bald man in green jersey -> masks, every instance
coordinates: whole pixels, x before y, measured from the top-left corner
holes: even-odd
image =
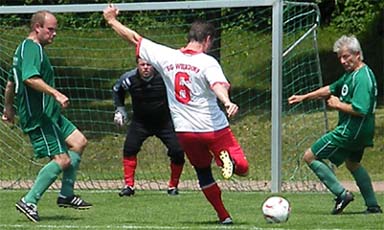
[[[15,111],[13,106],[15,97],[17,110],[22,130],[29,135],[36,158],[49,157],[50,161],[40,170],[32,187],[25,196],[16,203],[16,209],[23,213],[31,221],[36,222],[40,220],[37,210],[37,204],[43,194],[56,179],[61,172],[63,172],[61,189],[57,201],[58,207],[70,207],[78,209],[87,209],[93,206],[74,194],[74,185],[76,178],[76,173],[80,163],[81,155],[87,143],[85,136],[66,118],[61,114],[61,110],[69,107],[69,99],[55,88],[53,68],[44,49],[45,45],[51,44],[56,35],[57,21],[54,15],[47,11],[39,11],[32,15],[29,35],[17,48],[14,55],[12,73],[7,83],[5,93],[5,103],[2,120],[10,123],[14,122]]]
[[[375,112],[377,92],[377,86],[375,77],[372,71],[363,61],[363,54],[359,42],[355,36],[343,36],[335,42],[333,49],[346,72],[335,82],[303,95],[293,95],[288,100],[289,104],[293,104],[301,102],[305,100],[320,99],[326,99],[328,106],[339,111],[339,120],[335,129],[324,135],[313,144],[304,154],[303,159],[311,169],[332,193],[336,196],[334,209],[332,210],[332,214],[340,214],[349,203],[354,200],[353,194],[345,189],[338,180],[332,170],[322,160],[327,159],[337,166],[345,162],[347,168],[351,173],[355,180],[365,201],[367,208],[364,213],[368,214],[375,213],[382,213],[374,193],[370,177],[365,169],[360,162],[366,147],[373,146],[373,141],[375,121]]]

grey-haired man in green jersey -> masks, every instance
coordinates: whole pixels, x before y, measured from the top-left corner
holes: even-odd
[[[289,104],[293,104],[312,99],[325,99],[329,107],[339,111],[339,120],[335,129],[324,135],[313,144],[304,154],[303,159],[311,169],[332,193],[336,196],[334,209],[331,214],[340,214],[349,203],[354,200],[353,194],[345,189],[338,180],[332,170],[322,160],[327,159],[337,166],[345,162],[347,168],[351,173],[355,180],[365,201],[367,208],[364,213],[382,213],[375,196],[370,177],[364,167],[360,164],[365,148],[373,145],[373,141],[375,121],[375,112],[377,92],[377,86],[375,77],[372,71],[363,61],[363,54],[359,42],[355,36],[343,36],[335,42],[333,50],[337,53],[338,59],[346,71],[338,80],[333,83],[303,95],[293,95],[288,100]]]
[[[61,114],[61,110],[69,107],[69,99],[55,88],[53,68],[44,50],[45,45],[51,44],[56,35],[57,21],[54,15],[47,11],[39,11],[32,15],[29,35],[17,48],[14,55],[12,73],[6,84],[4,110],[2,121],[14,123],[15,110],[13,106],[15,97],[16,106],[22,130],[29,135],[36,158],[48,157],[52,159],[40,170],[32,187],[25,196],[16,203],[16,209],[26,215],[31,221],[36,222],[40,220],[37,210],[37,204],[43,194],[56,179],[61,172],[63,172],[61,189],[57,201],[58,207],[70,207],[78,209],[87,209],[93,206],[74,194],[74,183],[76,179],[76,173],[80,163],[80,156],[87,144],[87,139],[70,121]]]

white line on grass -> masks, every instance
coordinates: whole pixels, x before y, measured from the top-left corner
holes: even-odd
[[[262,230],[276,230],[282,228],[264,228],[244,226],[233,225],[201,226],[163,226],[149,225],[145,226],[137,225],[122,225],[118,226],[110,225],[101,226],[85,225],[52,225],[30,224],[31,225],[25,224],[13,224],[15,225],[7,224],[0,224],[0,229],[4,228],[25,229],[31,228],[32,229],[90,229],[158,229],[162,230],[167,229],[221,229],[239,229]],[[341,230],[343,229],[319,229],[313,230]],[[284,230],[289,230],[288,228],[286,229]]]

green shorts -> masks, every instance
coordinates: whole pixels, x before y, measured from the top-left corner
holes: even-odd
[[[360,149],[352,150],[348,150],[335,145],[335,140],[334,142],[332,135],[331,137],[331,133],[328,133],[324,135],[314,143],[311,147],[311,149],[316,158],[320,160],[323,159],[327,159],[337,166],[341,165],[346,159],[348,159],[354,162],[360,162],[363,156],[364,151],[364,147]]]
[[[72,133],[77,129],[75,125],[65,117],[61,115],[57,123],[52,122],[51,120],[47,118],[43,121],[41,126],[29,132],[28,133],[34,152],[35,159],[36,158],[51,157],[60,154],[65,153],[68,151],[65,139]]]

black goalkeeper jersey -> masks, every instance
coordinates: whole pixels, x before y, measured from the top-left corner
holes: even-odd
[[[168,106],[166,91],[162,77],[156,72],[154,76],[148,81],[142,79],[139,74],[137,68],[125,73],[117,80],[112,89],[113,94],[114,106],[124,106],[126,92],[128,91],[131,97],[133,115],[132,120],[139,121],[146,125],[155,126],[161,126],[167,123],[171,120],[170,112]]]

